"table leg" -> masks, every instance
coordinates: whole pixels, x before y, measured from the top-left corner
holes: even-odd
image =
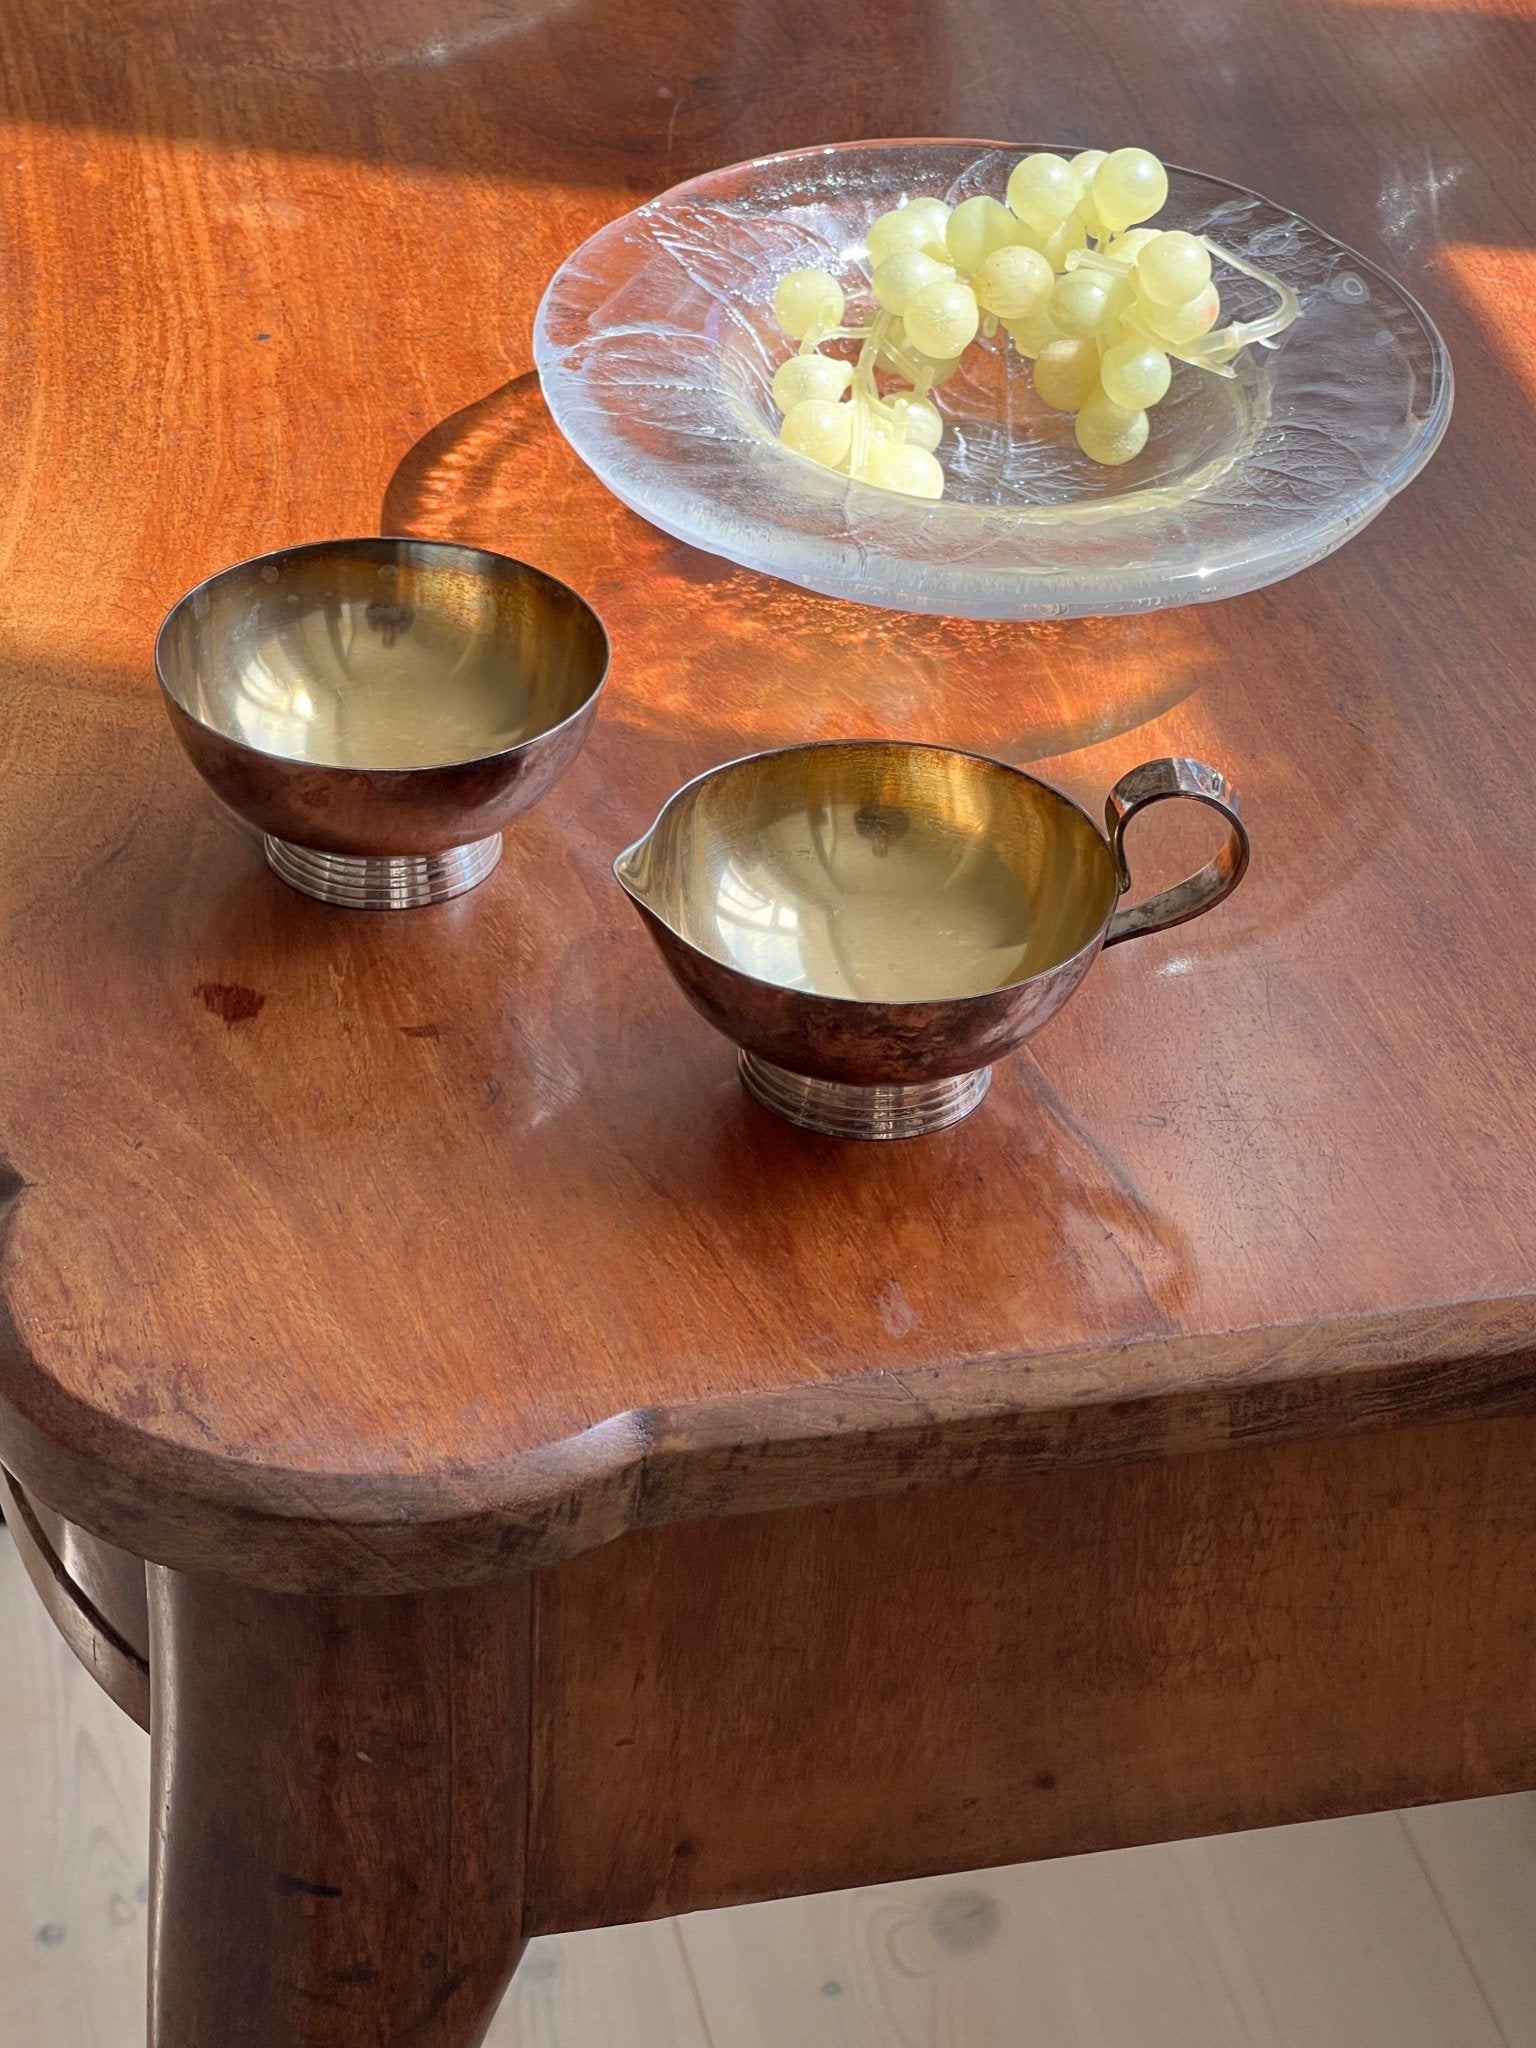
[[[368,1598],[297,1597],[150,1567],[153,1772],[150,2048],[471,2048],[481,2042],[521,1950],[527,1787],[529,1601],[525,1580],[441,1594]]]

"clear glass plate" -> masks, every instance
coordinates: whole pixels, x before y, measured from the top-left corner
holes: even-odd
[[[570,443],[617,497],[646,519],[692,545],[815,591],[866,604],[984,620],[1119,614],[1235,595],[1289,576],[1340,547],[1420,471],[1443,435],[1453,402],[1450,360],[1435,326],[1411,296],[1375,265],[1292,213],[1219,178],[1170,167],[1170,198],[1156,224],[1197,231],[1294,286],[1303,314],[1273,349],[1248,348],[1231,381],[1179,364],[1143,455],[1120,469],[1099,468],[1077,450],[1070,418],[1046,410],[1033,395],[1028,365],[1000,341],[974,345],[961,372],[934,395],[945,417],[945,499],[926,503],[848,480],[781,449],[769,382],[791,349],[771,314],[776,280],[801,264],[833,270],[845,284],[852,321],[869,302],[863,236],[871,220],[906,197],[1000,195],[1023,148],[964,141],[891,141],[808,149],[721,169],[673,189],[595,234],[555,274],[537,314],[535,358],[551,413]],[[1269,311],[1273,294],[1219,262],[1223,322]]]

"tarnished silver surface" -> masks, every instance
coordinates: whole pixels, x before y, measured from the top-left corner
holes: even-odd
[[[297,846],[267,835],[263,847],[271,870],[297,890],[334,907],[361,909],[404,909],[444,902],[479,885],[501,860],[503,845],[500,833],[443,852],[417,855],[344,855]]]
[[[983,757],[921,744],[879,740],[811,744],[747,757],[704,774],[673,795],[647,833],[615,861],[615,875],[635,903],[679,986],[703,1016],[744,1051],[743,1078],[756,1097],[794,1122],[837,1136],[914,1135],[955,1121],[983,1098],[986,1069],[1042,1028],[1070,996],[1106,941],[1196,916],[1237,884],[1248,858],[1235,795],[1218,772],[1191,761],[1152,762],[1123,779],[1111,800],[1113,841],[1069,798],[1023,771]],[[1129,883],[1121,841],[1124,825],[1142,805],[1180,793],[1222,810],[1234,834],[1222,856],[1195,877],[1121,917],[1116,904]]]
[[[265,836],[270,864],[286,881],[327,903],[397,909],[441,900],[481,880],[496,864],[486,845],[553,785],[584,742],[609,665],[606,633],[585,600],[543,571],[482,550],[436,541],[364,537],[284,550],[223,571],[181,598],[161,626],[154,658],[171,721],[196,768],[228,809]]]
[[[1106,946],[1183,923],[1211,909],[1239,884],[1251,858],[1250,840],[1240,815],[1238,797],[1224,776],[1209,765],[1186,757],[1168,757],[1145,763],[1121,778],[1106,799],[1106,816],[1121,894],[1130,889],[1131,879],[1125,848],[1125,831],[1132,817],[1149,805],[1174,797],[1190,797],[1216,810],[1228,823],[1228,837],[1218,854],[1192,876],[1141,903],[1115,912],[1104,940]]]
[[[780,1068],[743,1049],[737,1053],[743,1085],[756,1100],[788,1121],[821,1134],[860,1140],[892,1140],[933,1133],[965,1118],[979,1105],[991,1085],[991,1067],[940,1080],[906,1085],[877,1084],[870,1086],[816,1079]]]

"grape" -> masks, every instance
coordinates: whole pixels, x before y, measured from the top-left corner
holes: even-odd
[[[1127,148],[1114,151],[1099,167],[1092,182],[1095,204],[1103,224],[1113,234],[1155,215],[1168,200],[1168,179],[1162,163],[1146,149]]]
[[[1113,237],[1105,244],[1103,253],[1120,261],[1134,262],[1144,248],[1159,238],[1161,231],[1146,227],[1135,227]]]
[[[1103,325],[1100,331],[1101,339],[1106,339],[1114,335],[1124,315],[1136,305],[1135,289],[1130,278],[1106,278],[1108,297]]]
[[[1050,343],[1037,357],[1034,368],[1034,387],[1042,402],[1053,409],[1069,413],[1076,413],[1098,386],[1100,371],[1100,354],[1097,344],[1092,340],[1063,338]]]
[[[780,431],[781,443],[796,452],[828,467],[834,467],[847,457],[851,443],[853,423],[853,405],[809,398],[796,404],[785,414]]]
[[[1092,181],[1100,165],[1106,160],[1107,152],[1095,149],[1080,152],[1071,159],[1071,167],[1083,183],[1083,196],[1077,210],[1088,233],[1096,240],[1103,239],[1104,231],[1092,194]]]
[[[994,250],[980,267],[972,283],[981,309],[1006,321],[1024,319],[1042,308],[1054,285],[1054,272],[1043,254],[1024,246],[1009,246]]]
[[[1078,270],[1066,274],[1057,281],[1048,301],[1047,310],[1059,333],[1074,338],[1086,338],[1097,333],[1104,323],[1109,309],[1110,289],[1108,280],[1090,271]]]
[[[905,428],[906,444],[931,451],[937,448],[943,433],[943,420],[937,409],[927,401],[902,393],[889,401],[893,423]]]
[[[1086,246],[1088,232],[1080,213],[1073,213],[1041,244],[1042,252],[1055,271],[1064,270],[1069,253]]]
[[[793,339],[801,340],[813,331],[825,332],[841,324],[845,305],[844,293],[837,280],[829,274],[808,268],[790,271],[779,283],[774,295],[774,311],[782,330]]]
[[[890,490],[921,498],[937,500],[943,495],[944,472],[936,457],[929,450],[909,442],[905,444],[881,439],[873,442],[868,449],[860,474],[862,480]]]
[[[992,197],[983,195],[962,202],[949,217],[946,230],[946,243],[950,259],[965,273],[975,273],[995,250],[1019,243],[1021,235],[1020,224],[1009,210]]]
[[[878,266],[901,251],[920,251],[936,259],[943,259],[948,210],[937,200],[922,199],[913,201],[879,217],[868,230],[866,244],[871,267]]]
[[[901,310],[906,334],[913,346],[923,355],[935,358],[957,357],[972,343],[979,327],[980,312],[976,297],[970,286],[958,279],[948,278],[925,286],[906,299]]]
[[[1137,293],[1152,306],[1173,308],[1182,306],[1199,295],[1210,281],[1212,260],[1205,246],[1194,236],[1178,229],[1156,234],[1138,254],[1136,272]]]
[[[910,359],[913,365],[926,376],[928,388],[936,388],[949,381],[960,367],[960,358],[931,359],[913,349]]]
[[[1134,337],[1109,348],[1104,354],[1101,373],[1105,396],[1119,407],[1133,411],[1155,406],[1166,394],[1171,380],[1171,367],[1168,356],[1154,346]]]
[[[1208,243],[1189,232],[1146,226],[1168,200],[1168,172],[1149,150],[1082,150],[1070,159],[1042,150],[1017,161],[1007,182],[1006,203],[982,193],[954,207],[927,195],[905,200],[871,222],[866,240],[877,315],[860,314],[848,329],[843,289],[833,273],[800,268],[780,280],[773,301],[779,324],[802,348],[773,374],[784,447],[885,489],[928,500],[942,498],[944,420],[929,394],[956,373],[984,318],[989,338],[1003,324],[1015,350],[1033,361],[1033,384],[1041,405],[1075,416],[1075,439],[1088,459],[1110,466],[1132,462],[1149,441],[1149,412],[1170,390],[1173,355],[1212,369],[1295,316],[1293,293],[1267,321],[1230,328],[1202,343],[1222,314]],[[819,350],[838,334],[863,339],[858,365]],[[899,387],[883,397],[877,375]]]
[[[878,302],[886,311],[904,316],[909,301],[919,290],[953,279],[952,269],[919,250],[910,249],[897,252],[878,265],[872,275],[872,286]]]
[[[938,198],[930,196],[920,196],[905,203],[902,211],[927,217],[932,225],[932,230],[941,243],[944,239],[947,226],[952,210],[948,204]]]
[[[1122,408],[1111,401],[1101,387],[1089,396],[1077,414],[1075,433],[1078,445],[1091,460],[1107,466],[1118,466],[1131,460],[1142,451],[1148,438],[1149,422],[1145,411]]]
[[[1220,297],[1213,283],[1186,304],[1172,308],[1145,306],[1140,315],[1161,339],[1174,346],[1182,346],[1202,336],[1213,326],[1220,313]]]
[[[1014,169],[1007,183],[1007,204],[1017,217],[1041,233],[1051,233],[1071,215],[1084,194],[1081,175],[1064,158],[1043,151],[1025,158]]]
[[[772,395],[780,411],[785,413],[795,404],[808,399],[838,400],[848,388],[853,376],[853,365],[839,359],[811,353],[791,357],[779,367],[773,378]]]
[[[1045,309],[1021,321],[1006,323],[1010,338],[1020,354],[1029,358],[1038,358],[1046,348],[1062,337]]]

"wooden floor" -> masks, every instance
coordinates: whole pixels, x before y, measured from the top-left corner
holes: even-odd
[[[979,2048],[1499,2048],[1536,2048],[1536,1794],[1022,1867],[541,1941],[531,1949],[491,2037],[492,2048]],[[147,1740],[105,1700],[54,1637],[2,1532],[0,1539],[0,2048],[138,2048],[143,2041]]]

